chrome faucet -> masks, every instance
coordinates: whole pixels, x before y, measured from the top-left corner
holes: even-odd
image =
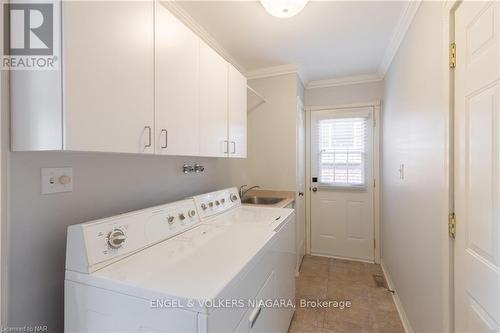
[[[251,190],[256,188],[260,188],[260,186],[253,186],[249,188],[245,189],[248,185],[247,186],[246,184],[239,187],[239,191],[240,199],[242,199],[247,192]]]

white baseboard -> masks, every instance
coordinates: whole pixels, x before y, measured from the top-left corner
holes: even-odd
[[[311,256],[314,256],[327,258],[338,259],[342,260],[359,262],[373,264],[375,263],[374,260],[362,259],[348,257],[336,256],[328,255],[320,253],[311,252]]]
[[[383,259],[381,259],[381,267],[389,288],[389,289],[395,291],[392,294],[395,305],[398,312],[406,333],[413,333],[411,326],[405,311],[397,293],[397,292],[394,287],[394,285],[386,267],[384,263]]]
[[[304,255],[302,255],[302,258],[301,256],[297,263],[297,267],[295,267],[295,277],[299,277],[300,273],[300,266],[302,266],[302,260],[304,260]]]

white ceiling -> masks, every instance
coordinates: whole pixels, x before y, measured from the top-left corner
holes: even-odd
[[[309,80],[318,80],[357,75],[378,73],[386,51],[397,33],[399,23],[407,8],[407,2],[403,1],[310,1],[304,10],[295,17],[284,19],[275,18],[266,13],[259,1],[178,1],[182,8],[202,27],[245,69],[249,72],[265,68],[290,64],[298,65]]]

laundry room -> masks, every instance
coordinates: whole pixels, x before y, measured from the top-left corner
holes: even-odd
[[[214,0],[1,0],[0,158],[0,332],[145,332],[378,333],[497,332],[500,328],[500,200],[499,88],[500,68],[500,1]]]

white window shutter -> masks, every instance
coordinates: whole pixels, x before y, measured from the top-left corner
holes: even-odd
[[[336,118],[319,120],[317,124],[318,142],[318,148],[319,184],[327,186],[350,188],[366,188],[366,156],[368,117],[352,117],[350,118]]]

